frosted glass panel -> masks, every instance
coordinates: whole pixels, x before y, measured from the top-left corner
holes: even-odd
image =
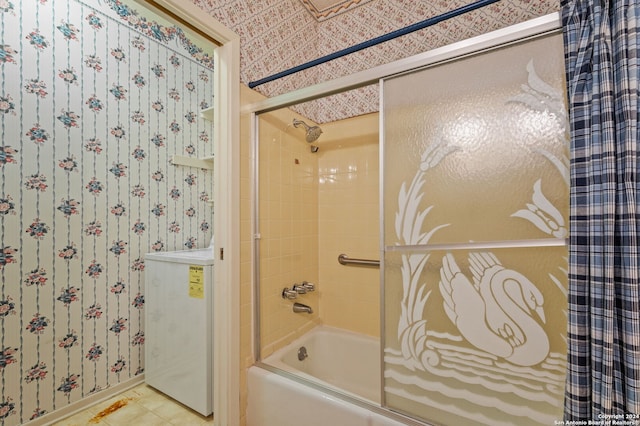
[[[439,229],[430,236],[429,243],[441,243],[558,237],[563,239],[567,233],[568,177],[566,109],[564,99],[562,36],[556,35],[420,71],[385,81],[383,85],[385,165],[384,185],[386,226],[385,245],[397,244],[396,215],[399,203],[408,209],[431,209],[425,218],[424,229]]]
[[[436,424],[451,425],[548,425],[562,418],[565,359],[567,260],[568,195],[567,118],[564,94],[562,37],[558,33],[385,80],[383,86],[384,308],[384,400],[387,407]]]
[[[567,311],[566,306],[566,285],[567,251],[565,247],[534,248],[387,253],[385,257],[385,315],[398,321],[386,321],[384,388],[386,404],[390,407],[437,424],[450,425],[549,425],[561,419],[565,373]]]

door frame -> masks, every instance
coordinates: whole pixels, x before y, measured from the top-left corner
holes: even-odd
[[[222,426],[237,426],[240,422],[240,212],[240,37],[194,4],[183,0],[134,0],[156,9],[158,13],[168,15],[175,20],[202,33],[218,46],[214,49],[213,114],[214,177],[213,196],[213,228],[215,236],[213,286],[213,323],[211,329],[213,333],[213,398],[214,424]]]

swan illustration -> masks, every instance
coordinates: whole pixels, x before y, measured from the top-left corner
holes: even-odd
[[[450,253],[444,255],[440,273],[441,277],[439,287],[443,297],[443,306],[448,317],[457,327],[464,338],[477,348],[520,366],[533,366],[544,360],[549,352],[549,341],[546,333],[534,315],[544,323],[545,318],[542,306],[544,301],[542,294],[531,281],[518,272],[506,269],[491,252],[469,253],[470,272],[473,276],[473,283],[463,274]]]

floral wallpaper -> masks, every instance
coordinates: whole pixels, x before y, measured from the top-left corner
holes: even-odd
[[[208,107],[213,96],[213,60],[178,28],[163,25],[139,15],[136,10],[117,0],[71,0],[54,4],[53,0],[0,0],[0,358],[0,423],[7,426],[26,423],[144,372],[144,253],[152,251],[180,250],[207,246],[212,234],[212,210],[207,202],[212,196],[212,174],[205,170],[171,165],[172,155],[205,156],[212,155],[212,124],[199,117],[199,110]]]

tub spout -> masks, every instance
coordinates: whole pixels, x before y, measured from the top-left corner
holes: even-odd
[[[296,302],[296,303],[293,304],[293,312],[296,313],[309,313],[309,314],[313,313],[313,311],[311,307],[307,305]]]

